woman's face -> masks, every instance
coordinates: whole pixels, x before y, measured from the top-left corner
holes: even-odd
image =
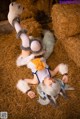
[[[44,81],[44,85],[48,86],[52,85],[53,81],[53,79],[51,78],[45,78]]]

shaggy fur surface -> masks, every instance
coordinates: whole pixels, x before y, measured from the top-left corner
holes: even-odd
[[[53,51],[55,43],[55,38],[53,34],[53,33],[48,30],[43,30],[44,37],[43,38],[43,48],[44,50],[45,48],[46,52],[44,55],[44,56],[47,60]]]
[[[27,95],[20,92],[16,87],[16,83],[17,83],[19,79],[29,77],[27,78],[31,78],[32,76],[31,71],[25,67],[18,68],[16,65],[16,59],[20,53],[20,40],[16,40],[15,35],[13,32],[12,34],[6,35],[0,35],[0,50],[1,48],[0,55],[0,112],[3,111],[7,111],[8,113],[8,119],[72,119],[80,119],[80,70],[73,61],[69,59],[65,50],[63,46],[59,40],[57,41],[55,46],[54,51],[48,60],[48,63],[52,69],[58,65],[59,63],[64,62],[62,63],[67,63],[69,68],[69,84],[76,89],[73,91],[67,92],[70,99],[66,100],[61,97],[58,100],[59,106],[56,108],[50,105],[44,106],[41,105],[37,103],[38,94],[34,100],[30,99]],[[32,88],[36,93],[36,86],[32,86]],[[58,77],[62,77],[60,76],[58,75]]]

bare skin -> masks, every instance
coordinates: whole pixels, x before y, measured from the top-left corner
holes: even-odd
[[[23,79],[29,84],[35,84],[33,85],[38,84],[38,81],[36,75],[35,74],[33,79]],[[50,81],[49,78],[45,78],[44,80],[44,84],[49,86],[50,85],[52,84],[53,80],[54,79],[50,78]],[[59,64],[55,69],[51,71],[50,69],[51,76],[52,77],[56,75],[59,71]],[[31,99],[35,97],[35,93],[34,92],[30,90],[28,93],[28,95]],[[67,75],[63,75],[62,79],[64,83],[67,83],[68,81],[68,76]]]
[[[28,51],[22,50],[21,55],[23,58],[24,58],[30,55],[30,51]]]

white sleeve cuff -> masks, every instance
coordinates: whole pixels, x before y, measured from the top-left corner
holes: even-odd
[[[30,88],[28,84],[26,84],[28,83],[24,81],[26,80],[21,80],[23,79],[19,80],[16,86],[18,90],[19,89],[21,92],[26,93],[29,89],[30,91]]]
[[[62,64],[59,65],[59,73],[63,75],[64,74],[68,73],[68,66],[67,65],[62,63]]]
[[[18,57],[16,61],[16,65],[19,66],[27,65],[33,58],[34,60],[34,54],[32,54],[24,58],[21,56]]]

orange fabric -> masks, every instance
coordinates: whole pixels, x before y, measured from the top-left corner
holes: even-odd
[[[36,70],[43,70],[45,67],[44,61],[43,63],[40,58],[37,58],[31,61],[33,62],[31,63],[35,64]]]

